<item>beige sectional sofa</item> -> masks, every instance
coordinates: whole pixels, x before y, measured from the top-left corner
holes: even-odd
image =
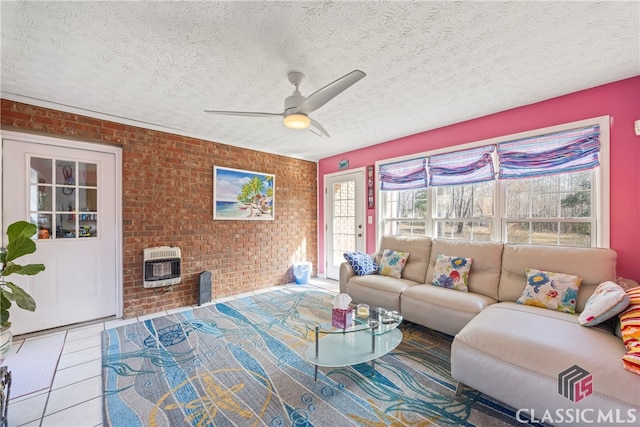
[[[474,388],[534,417],[555,425],[630,425],[640,425],[640,376],[624,370],[621,360],[626,352],[622,340],[615,335],[612,321],[593,327],[583,327],[578,322],[578,315],[515,303],[527,284],[525,267],[579,276],[583,279],[578,292],[576,311],[581,313],[589,297],[600,283],[615,280],[616,252],[610,249],[501,244],[494,242],[469,242],[421,237],[386,236],[381,239],[380,252],[373,255],[379,262],[382,250],[391,249],[410,254],[400,279],[376,274],[358,276],[346,261],[340,268],[340,292],[348,293],[354,302],[396,309],[409,321],[454,336],[451,352],[451,374],[459,383]],[[431,285],[438,254],[473,259],[468,280],[469,293]],[[582,398],[569,399],[559,392],[558,376],[575,364],[592,375],[592,393],[585,391]]]

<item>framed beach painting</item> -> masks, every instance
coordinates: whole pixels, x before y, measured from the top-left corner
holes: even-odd
[[[214,166],[213,187],[213,199],[214,219],[219,220],[274,220],[275,193],[275,175],[257,172]]]

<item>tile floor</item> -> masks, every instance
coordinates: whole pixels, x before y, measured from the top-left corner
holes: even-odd
[[[127,319],[116,319],[85,325],[77,325],[68,329],[59,329],[46,333],[39,333],[15,337],[11,352],[19,352],[22,345],[29,340],[34,340],[55,334],[64,334],[65,342],[50,389],[40,391],[10,400],[8,408],[9,427],[27,426],[86,427],[102,425],[102,383],[101,360],[101,334],[104,330],[189,309],[190,307],[185,307]],[[312,278],[309,285],[337,292],[339,286],[337,281]],[[220,303],[243,295],[238,295],[231,297],[213,300]]]

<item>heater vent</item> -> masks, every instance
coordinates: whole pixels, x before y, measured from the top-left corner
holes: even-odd
[[[150,248],[144,249],[144,280],[143,284],[145,288],[151,288],[174,285],[180,283],[181,279],[181,252],[179,248],[165,246],[160,247]]]

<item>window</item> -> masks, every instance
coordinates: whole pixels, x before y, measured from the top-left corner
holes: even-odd
[[[425,189],[410,190],[383,192],[382,204],[383,216],[385,218],[383,234],[394,235],[423,236],[427,234],[427,220],[429,219],[428,200],[428,191]]]
[[[508,243],[609,247],[608,193],[599,190],[608,187],[608,166],[609,120],[607,116],[550,128],[468,144],[432,153],[424,153],[416,158],[428,159],[427,173],[430,185],[416,189],[379,192],[380,208],[378,215],[381,234],[421,235],[470,241],[502,241]],[[512,149],[528,145],[524,154]],[[396,159],[391,162],[397,169],[402,162]],[[500,173],[494,174],[494,166]],[[450,169],[445,166],[455,163]]]
[[[595,228],[595,218],[592,211],[593,171],[582,171],[553,176],[507,181],[505,187],[506,214],[504,221],[507,243],[518,243],[541,244],[577,246],[594,246],[595,240],[592,232]]]
[[[492,236],[493,220],[494,182],[484,182],[482,183],[434,187],[434,236],[454,239],[469,240],[491,240]]]

